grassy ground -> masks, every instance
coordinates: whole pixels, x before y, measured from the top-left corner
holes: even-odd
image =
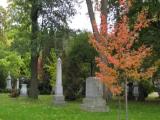
[[[110,102],[109,104],[110,108],[110,112],[106,113],[93,113],[84,111],[80,109],[80,103],[78,102],[69,102],[66,106],[60,107],[54,106],[52,103],[52,96],[41,96],[40,95],[39,100],[31,100],[27,98],[20,98],[22,97],[16,98],[11,98],[7,96],[9,95],[4,94],[0,94],[0,120],[117,120],[117,102]],[[160,120],[160,102],[155,101],[153,102],[129,102],[129,120]],[[125,119],[124,105],[122,105],[122,109],[121,114],[122,119],[120,120],[125,120],[124,117]]]

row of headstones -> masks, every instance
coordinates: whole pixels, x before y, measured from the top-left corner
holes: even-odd
[[[86,96],[83,100],[83,104],[80,106],[84,109],[90,111],[95,111],[104,112],[109,110],[107,106],[106,105],[106,100],[103,99],[103,87],[104,87],[101,82],[98,81],[96,77],[88,77],[86,81]],[[64,96],[63,94],[62,77],[62,63],[60,58],[58,58],[57,66],[56,81],[55,94],[54,99],[54,103],[57,105],[61,105],[65,104]],[[27,96],[27,84],[21,84],[20,95],[23,96]],[[7,84],[6,89],[11,90],[12,88],[11,82],[11,78],[10,73],[7,78]],[[138,86],[136,83],[133,91],[134,96],[137,98],[139,94],[138,90]],[[19,89],[19,79],[17,79],[16,89]]]
[[[18,90],[20,89],[20,95],[21,96],[27,96],[27,84],[21,84],[21,89],[20,88],[20,86],[19,88],[20,84],[19,79],[17,79],[16,84],[16,88],[14,89]],[[9,71],[6,81],[6,89],[10,91],[13,89],[12,86],[12,79]]]
[[[103,85],[96,79],[98,78],[93,77],[89,77],[86,81],[86,96],[83,100],[83,104],[81,105],[83,109],[90,111],[95,111],[104,112],[109,110],[107,106],[106,107],[106,102],[103,98]],[[65,104],[64,96],[63,94],[62,77],[62,71],[61,60],[59,57],[57,64],[57,72],[56,85],[55,90],[54,103],[57,105],[61,105]],[[27,84],[21,84],[20,95],[23,96],[27,96]],[[7,84],[6,89],[11,90],[12,88],[11,82],[11,78],[10,73],[7,78]],[[139,94],[138,90],[138,86],[135,84],[133,91],[134,96],[137,98]],[[16,89],[19,89],[19,79],[17,79],[17,82]]]

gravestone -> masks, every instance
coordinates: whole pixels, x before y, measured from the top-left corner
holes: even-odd
[[[83,104],[81,105],[82,109],[93,112],[105,112],[109,111],[109,109],[106,105],[106,100],[103,99],[103,84],[95,77],[89,77],[88,79],[87,77],[86,84],[86,96],[83,100]]]
[[[19,79],[17,79],[16,84],[16,89],[19,90]]]
[[[21,96],[28,96],[27,91],[27,84],[21,84],[20,95]]]
[[[139,94],[139,90],[138,83],[136,81],[133,86],[133,97],[134,95],[136,102],[138,100]]]
[[[62,105],[65,104],[64,96],[63,93],[62,78],[62,62],[60,58],[58,58],[57,63],[57,67],[56,82],[55,91],[54,100],[54,104],[58,105]]]
[[[11,82],[12,79],[10,75],[10,72],[9,72],[7,77],[6,80],[6,89],[8,90],[12,90],[12,83],[11,85],[12,80]]]

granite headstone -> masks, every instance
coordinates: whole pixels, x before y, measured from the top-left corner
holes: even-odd
[[[11,82],[12,79],[10,75],[10,73],[9,71],[6,81],[6,89],[8,90],[12,90],[12,80]]]
[[[21,96],[28,96],[27,91],[27,84],[21,84],[20,95]]]
[[[106,104],[106,100],[103,99],[103,84],[95,77],[89,77],[88,79],[87,77],[86,84],[86,96],[83,100],[83,104],[81,105],[82,109],[93,112],[105,112],[109,111],[109,109]]]

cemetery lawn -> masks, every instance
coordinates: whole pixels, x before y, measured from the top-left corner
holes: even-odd
[[[93,113],[84,111],[80,109],[80,103],[82,102],[68,102],[67,105],[58,107],[53,105],[52,102],[52,96],[40,96],[38,100],[32,100],[28,98],[20,98],[22,97],[16,98],[11,98],[6,94],[0,94],[0,120],[117,120],[117,102],[115,101],[109,103],[110,108],[110,112],[106,113]],[[160,102],[154,101],[151,102],[129,102],[129,120],[160,120]],[[125,117],[124,104],[122,104],[122,109],[121,113],[122,119],[120,120],[126,120],[124,119]]]

